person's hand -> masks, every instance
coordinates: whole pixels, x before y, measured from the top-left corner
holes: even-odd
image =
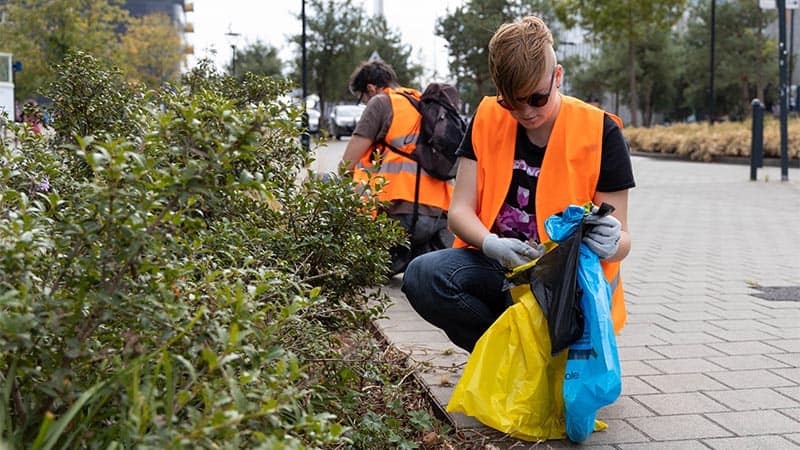
[[[588,230],[584,235],[582,241],[603,260],[617,253],[621,232],[621,222],[611,215],[599,216],[593,214],[588,216],[584,219],[584,223],[591,225]]]
[[[481,248],[483,253],[487,256],[496,260],[506,268],[511,269],[522,264],[526,263],[543,255],[545,251],[543,247],[534,248],[526,243],[515,238],[502,238],[493,233],[489,233],[484,239]]]

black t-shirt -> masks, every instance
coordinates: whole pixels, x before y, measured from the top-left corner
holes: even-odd
[[[537,146],[530,142],[523,127],[518,125],[516,138],[514,164],[511,183],[505,200],[492,227],[492,231],[503,237],[515,237],[522,240],[533,239],[539,241],[535,212],[535,198],[539,172],[544,158],[545,148]],[[633,188],[635,184],[627,142],[616,122],[606,114],[604,124],[600,172],[596,190],[600,192],[613,192]],[[459,149],[456,154],[477,161],[471,139],[472,122],[471,122]]]

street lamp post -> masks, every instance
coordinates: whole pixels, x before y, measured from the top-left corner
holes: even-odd
[[[235,77],[236,73],[236,67],[235,69],[236,59],[236,39],[242,34],[233,32],[229,28],[228,32],[224,34],[229,38],[231,42],[230,46],[232,51],[231,71],[231,75]]]
[[[788,149],[787,145],[788,137],[787,113],[788,107],[787,63],[786,19],[786,0],[776,0],[778,15],[779,39],[779,71],[780,93],[780,143],[781,165],[781,181],[788,181]]]
[[[712,0],[711,3],[710,26],[710,76],[709,99],[709,124],[713,127],[714,121],[715,86],[714,88],[715,71],[715,12],[716,0]]]
[[[306,16],[305,11],[306,1],[302,0],[301,12],[302,28],[301,38],[302,56],[302,78],[301,82],[302,86],[302,109],[303,107],[302,121],[303,133],[301,137],[302,144],[305,149],[308,150],[310,145],[310,137],[308,131],[308,115],[307,108],[308,108],[306,99],[307,95],[307,61],[306,38]]]

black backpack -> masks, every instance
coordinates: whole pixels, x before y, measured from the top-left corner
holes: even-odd
[[[457,169],[457,158],[455,154],[466,132],[467,126],[463,118],[459,115],[457,107],[460,102],[457,89],[450,84],[433,82],[429,84],[418,101],[414,96],[399,90],[400,95],[404,95],[421,114],[419,135],[416,144],[416,149],[410,154],[402,151],[386,143],[388,148],[415,161],[430,175],[441,180],[449,180],[455,177]]]

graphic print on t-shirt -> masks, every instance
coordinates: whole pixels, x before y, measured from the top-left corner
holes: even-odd
[[[512,181],[505,201],[501,207],[495,223],[496,232],[503,237],[514,237],[525,241],[532,239],[538,242],[539,238],[537,229],[535,211],[535,189],[540,170],[538,165],[534,166],[524,159],[515,159],[513,169]]]
[[[536,189],[539,175],[544,158],[545,148],[534,145],[527,136],[526,130],[518,124],[511,181],[503,204],[492,228],[499,236],[516,238],[524,241],[533,240],[539,243],[539,239],[535,209]]]

